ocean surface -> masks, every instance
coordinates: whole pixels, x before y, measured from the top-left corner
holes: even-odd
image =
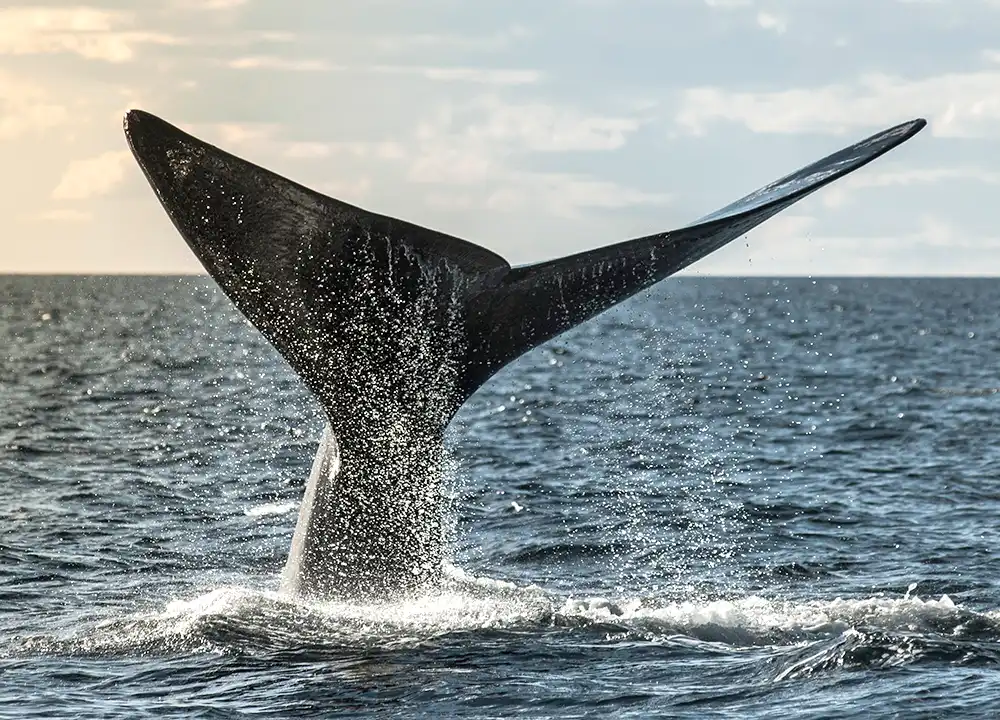
[[[435,595],[387,605],[308,604],[277,593],[299,502],[322,426],[317,407],[281,359],[205,278],[3,277],[0,291],[0,716],[14,718],[310,717],[927,718],[996,717],[1000,702],[1000,280],[673,278],[509,365],[470,400],[450,430],[449,478],[454,536],[447,584]]]

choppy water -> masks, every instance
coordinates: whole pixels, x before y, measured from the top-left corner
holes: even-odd
[[[279,358],[204,278],[0,278],[0,715],[7,717],[305,717],[339,715],[418,717],[991,717],[1000,705],[1000,560],[997,513],[1000,502],[1000,280],[672,280],[521,359],[482,389],[467,405],[451,432],[457,529],[450,585],[438,596],[387,606],[305,605],[276,594],[302,488],[321,428],[317,410]]]

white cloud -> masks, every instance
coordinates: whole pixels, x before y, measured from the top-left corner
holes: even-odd
[[[509,211],[523,211],[529,209],[563,217],[579,217],[581,209],[590,208],[617,209],[639,205],[662,205],[670,202],[670,195],[648,192],[622,186],[612,182],[565,173],[535,173],[513,172],[506,177],[502,187],[488,194],[485,205],[490,209]]]
[[[328,157],[335,153],[331,143],[307,141],[301,142],[292,142],[287,145],[284,151],[285,156],[291,158],[302,158],[306,159],[323,158]]]
[[[248,0],[174,0],[172,4],[179,9],[202,11],[233,10],[244,6],[248,4]]]
[[[758,230],[754,231],[758,236],[775,239],[795,239],[804,237],[810,233],[818,223],[818,219],[814,216],[785,212],[769,220]]]
[[[370,195],[373,187],[373,183],[370,177],[364,176],[356,179],[337,181],[327,181],[316,186],[316,190],[329,196],[339,198],[347,202],[358,204]]]
[[[951,276],[996,275],[1000,270],[1000,236],[976,235],[937,215],[926,214],[917,218],[916,227],[893,236],[832,236],[816,234],[815,218],[782,214],[748,234],[746,244],[735,244],[693,266],[686,274],[769,275],[777,274],[812,276],[906,276],[947,275]],[[936,258],[936,265],[927,265],[927,256]],[[990,262],[995,258],[998,263],[991,267]]]
[[[0,141],[15,139],[33,132],[37,133],[65,123],[69,117],[69,111],[66,106],[52,102],[43,87],[0,71]]]
[[[258,153],[273,151],[278,142],[276,138],[280,130],[280,126],[274,123],[232,122],[220,123],[179,123],[179,127],[186,132],[229,150]]]
[[[282,137],[283,126],[275,123],[230,123],[181,124],[183,130],[230,151],[243,153],[255,162],[264,162],[269,158],[281,157],[290,159],[311,160],[342,156],[371,160],[394,161],[403,159],[407,152],[403,144],[395,140],[365,141],[289,140]]]
[[[640,128],[641,122],[634,118],[583,114],[574,109],[545,103],[518,104],[505,102],[495,95],[480,100],[474,109],[487,115],[485,122],[473,122],[464,128],[463,135],[473,141],[487,143],[507,142],[532,151],[549,152],[617,150],[626,144],[628,135]]]
[[[71,223],[77,224],[84,223],[91,221],[93,217],[91,213],[83,210],[66,208],[58,208],[39,213],[31,218],[35,220],[44,222]]]
[[[881,74],[869,74],[852,84],[841,84],[765,92],[734,92],[715,87],[692,88],[682,92],[680,107],[675,119],[680,129],[691,134],[704,134],[712,123],[723,121],[742,124],[755,132],[768,133],[821,132],[839,134],[853,128],[888,125],[915,116],[930,116],[931,132],[937,136],[966,137],[1000,136],[1000,72],[949,73],[914,81]]]
[[[282,153],[285,157],[308,159],[323,158],[339,155],[348,155],[359,158],[372,158],[382,160],[399,160],[405,156],[405,150],[400,143],[393,141],[369,142],[334,142],[296,141],[285,144]]]
[[[241,70],[261,70],[259,69],[300,72],[329,72],[346,70],[345,66],[334,64],[322,59],[299,59],[265,55],[240,57],[227,62],[229,68]]]
[[[258,55],[235,58],[225,64],[230,68],[240,70],[271,70],[301,72],[347,72],[389,74],[418,76],[431,81],[460,82],[493,85],[520,85],[533,84],[540,81],[542,75],[538,71],[529,69],[499,69],[464,67],[444,67],[401,65],[380,65],[352,67],[334,63],[322,58],[303,59],[289,58],[272,55]]]
[[[535,70],[525,69],[493,69],[458,67],[427,67],[425,68],[411,68],[401,69],[407,72],[414,72],[430,80],[447,81],[458,81],[494,85],[521,85],[537,83],[541,78],[541,73]],[[399,70],[402,68],[383,68],[389,70]]]
[[[549,152],[614,150],[625,145],[627,134],[639,127],[639,122],[633,119],[583,115],[574,110],[540,103],[524,104],[509,104],[494,96],[488,96],[465,106],[443,108],[432,118],[420,124],[417,131],[418,149],[408,177],[412,180],[425,183],[455,183],[484,182],[497,175],[509,155],[526,151]]]
[[[852,193],[865,188],[881,188],[895,186],[910,186],[920,184],[932,184],[950,180],[971,180],[993,185],[1000,184],[1000,172],[976,167],[957,167],[915,168],[906,170],[880,171],[875,166],[862,173],[853,174],[824,190],[821,197],[825,206],[831,208],[841,207],[847,203]]]
[[[52,198],[62,200],[82,200],[108,193],[124,179],[126,168],[131,159],[129,151],[109,151],[95,157],[71,162],[53,192]]]
[[[724,9],[730,9],[740,7],[746,7],[752,5],[752,0],[703,0],[708,7]]]
[[[60,8],[12,7],[0,9],[0,54],[19,55],[58,54],[64,53],[75,54],[85,58],[117,63],[133,60],[138,46],[145,44],[176,45],[182,40],[167,34],[123,29],[132,25],[132,15],[90,7]]]
[[[487,96],[465,106],[444,108],[418,128],[416,151],[410,155],[409,180],[420,184],[453,186],[454,193],[431,192],[435,206],[463,209],[476,205],[491,210],[509,211],[530,209],[548,215],[576,217],[583,208],[616,208],[669,202],[669,196],[621,186],[612,182],[579,174],[519,170],[511,161],[519,155],[529,152],[612,151],[623,147],[629,134],[641,126],[637,119],[584,114],[574,109],[539,103],[518,104],[505,102],[495,96]]]
[[[409,174],[411,180],[423,183],[462,184],[472,182],[486,182],[502,173],[510,155],[527,152],[611,151],[625,146],[628,135],[640,127],[640,121],[633,118],[583,114],[574,109],[541,103],[508,103],[491,94],[463,106],[446,106],[429,119],[419,124],[416,134],[418,143]]]
[[[784,34],[788,27],[788,22],[786,18],[775,14],[764,11],[760,11],[757,16],[757,23],[762,29],[771,30],[778,34]]]
[[[376,49],[386,52],[398,52],[414,50],[439,49],[478,52],[493,52],[507,49],[531,36],[531,31],[521,25],[514,25],[506,29],[498,31],[490,35],[423,34],[384,36],[375,38],[374,43]]]
[[[498,179],[500,175],[501,160],[490,149],[473,144],[463,142],[459,139],[435,138],[429,137],[422,139],[409,167],[408,180],[419,183],[456,185],[479,184]]]
[[[851,175],[853,183],[860,187],[882,187],[892,185],[907,185],[933,183],[940,182],[944,180],[963,179],[973,180],[989,184],[1000,184],[1000,172],[976,167],[952,167],[950,168],[921,168],[884,172],[874,172],[870,171],[862,175]]]

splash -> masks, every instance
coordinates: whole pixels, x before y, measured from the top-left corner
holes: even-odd
[[[13,638],[7,655],[146,656],[201,653],[259,655],[350,652],[375,649],[389,651],[432,645],[460,635],[508,633],[527,638],[570,632],[583,641],[677,643],[718,652],[740,652],[758,647],[786,658],[775,679],[794,677],[873,657],[904,664],[907,651],[916,658],[926,647],[955,649],[970,641],[993,643],[1000,639],[1000,611],[977,612],[955,604],[948,596],[926,600],[915,596],[820,600],[778,600],[755,596],[709,601],[647,597],[579,598],[552,594],[536,586],[525,586],[469,575],[449,565],[444,584],[436,591],[394,602],[311,602],[284,594],[233,586],[215,588],[192,598],[171,600],[161,609],[104,620],[65,637],[40,636]]]

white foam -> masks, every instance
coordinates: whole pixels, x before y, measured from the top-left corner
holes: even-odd
[[[753,596],[718,600],[672,600],[653,598],[576,598],[554,595],[534,586],[527,587],[488,578],[475,577],[451,567],[446,575],[445,586],[437,592],[393,602],[367,603],[343,602],[311,602],[281,594],[238,587],[221,587],[190,599],[169,601],[162,611],[115,620],[100,629],[110,635],[98,644],[119,646],[180,643],[190,648],[226,645],[227,627],[239,643],[248,638],[266,645],[399,646],[454,632],[513,629],[542,632],[554,626],[587,628],[612,635],[623,633],[644,637],[715,643],[729,647],[788,646],[851,632],[854,627],[887,632],[960,633],[967,622],[993,630],[1000,627],[1000,613],[977,613],[954,604],[948,596],[925,600],[916,596],[794,601]]]
[[[285,502],[283,503],[268,503],[248,508],[243,511],[245,515],[251,517],[274,516],[288,514],[298,509],[298,503],[292,502]]]
[[[786,642],[791,638],[838,634],[854,627],[867,627],[887,631],[919,631],[953,628],[974,617],[994,620],[987,615],[979,615],[956,605],[946,594],[937,600],[925,600],[908,594],[904,598],[875,597],[856,599],[810,600],[805,601],[773,600],[758,596],[708,601],[683,601],[660,603],[653,600],[628,600],[613,602],[605,599],[567,600],[559,611],[560,615],[601,623],[611,623],[631,629],[659,634],[682,634],[701,639],[741,645]]]

